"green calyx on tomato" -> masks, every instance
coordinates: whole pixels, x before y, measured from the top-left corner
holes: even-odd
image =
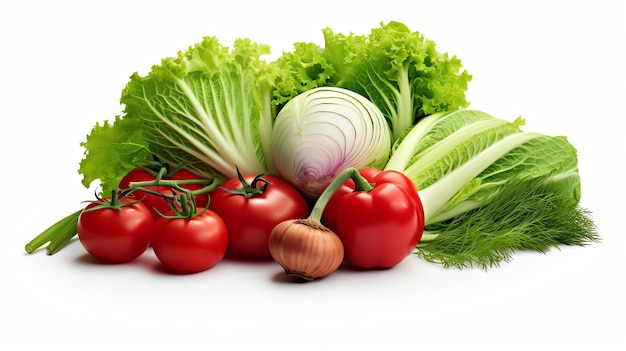
[[[255,176],[249,183],[241,173],[237,167],[237,177],[242,187],[235,187],[229,188],[222,186],[219,188],[231,194],[244,196],[246,198],[250,198],[262,195],[267,189],[270,183],[263,178],[264,174],[260,174]]]
[[[103,197],[96,195],[96,200],[92,200],[86,201],[92,204],[82,211],[93,211],[106,208],[110,209],[114,209],[121,210],[125,206],[131,206],[141,201],[134,199],[131,195],[135,189],[124,189],[114,188],[111,193],[111,195],[107,197]]]
[[[155,222],[152,237],[152,248],[159,261],[169,270],[176,273],[185,274],[196,273],[208,269],[221,261],[227,251],[229,238],[225,222],[214,212],[205,208],[203,209],[196,209],[194,213],[188,213],[186,217],[167,216],[161,218]]]

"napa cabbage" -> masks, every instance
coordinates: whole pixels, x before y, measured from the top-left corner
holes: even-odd
[[[156,157],[162,162],[178,166],[182,165],[200,175],[210,178],[227,179],[236,176],[237,167],[243,173],[265,173],[274,170],[269,149],[275,111],[271,103],[275,68],[264,60],[262,56],[270,53],[269,46],[253,42],[249,39],[237,39],[231,48],[223,45],[214,37],[205,37],[202,41],[171,57],[164,58],[145,75],[134,72],[124,89],[120,100],[125,106],[123,115],[116,117],[115,122],[96,125],[84,144],[86,154],[78,171],[84,175],[84,185],[99,178],[104,189],[114,187],[124,173],[143,161]],[[103,169],[107,166],[113,166],[108,170]],[[123,149],[118,145],[127,145]]]
[[[576,148],[563,136],[551,136],[536,132],[522,130],[525,121],[521,116],[510,122],[480,111],[463,109],[455,111],[438,113],[425,117],[396,141],[385,169],[400,170],[414,182],[424,207],[425,229],[417,254],[429,260],[455,266],[477,265],[486,268],[507,260],[515,250],[547,251],[550,247],[566,244],[581,245],[598,240],[596,229],[587,211],[579,206],[581,187]]]

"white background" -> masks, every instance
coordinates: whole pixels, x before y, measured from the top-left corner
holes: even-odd
[[[624,350],[626,234],[623,229],[624,211],[624,110],[626,77],[624,63],[626,7],[622,1],[323,1],[124,1],[21,1],[0,4],[0,99],[2,170],[1,254],[0,350],[527,350]],[[438,43],[438,50],[458,56],[473,77],[467,95],[472,107],[506,119],[525,116],[528,129],[568,137],[578,149],[583,190],[582,205],[592,210],[603,242],[586,247],[567,247],[544,254],[520,253],[510,262],[490,271],[445,269],[411,256],[391,270],[359,273],[342,271],[308,285],[285,282],[277,264],[223,261],[208,271],[188,276],[171,276],[160,271],[155,257],[148,251],[133,264],[113,266],[95,264],[76,241],[52,257],[42,250],[28,256],[22,246],[53,222],[81,207],[81,201],[93,198],[93,190],[82,187],[77,169],[84,152],[79,144],[95,124],[120,114],[119,96],[132,72],[142,71],[211,34],[228,46],[238,36],[269,44],[276,56],[297,41],[322,42],[321,29],[328,26],[336,32],[364,34],[390,20],[399,20]]]

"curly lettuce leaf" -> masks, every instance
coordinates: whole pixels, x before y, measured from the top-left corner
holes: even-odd
[[[434,41],[425,39],[419,32],[412,32],[406,25],[394,21],[372,30],[365,44],[353,51],[353,57],[346,64],[346,74],[343,85],[366,96],[376,104],[390,120],[393,134],[397,138],[408,128],[423,117],[437,112],[457,110],[468,106],[465,95],[471,76],[462,67],[461,61],[457,57],[438,52]],[[325,39],[327,44],[351,42],[345,40],[342,35],[335,35],[329,30],[325,30]]]
[[[274,101],[278,108],[287,100],[299,93],[320,86],[335,86],[352,90],[370,99],[383,113],[388,120],[393,132],[394,140],[401,136],[403,132],[425,116],[439,112],[456,110],[470,105],[464,96],[472,76],[462,69],[462,63],[457,57],[438,52],[434,41],[428,40],[418,32],[411,32],[407,26],[399,22],[393,21],[372,30],[369,35],[360,35],[335,33],[329,28],[323,29],[324,41],[323,47],[310,43],[296,43],[293,52],[286,53],[275,62],[283,73],[279,78],[281,88],[277,93]]]
[[[273,96],[273,104],[280,110],[289,101],[295,97],[305,92],[318,87],[335,86],[331,83],[331,79],[335,76],[335,69],[331,63],[321,54],[322,50],[317,44],[311,43],[298,42],[294,44],[293,51],[285,52],[276,60],[274,64],[278,68],[278,73],[276,79],[276,86]]]
[[[89,187],[94,181],[99,180],[99,185],[103,193],[109,193],[113,188],[117,187],[122,177],[129,171],[138,165],[153,159],[152,153],[148,150],[147,143],[143,137],[140,120],[122,118],[117,115],[113,123],[106,121],[102,124],[97,123],[87,136],[85,141],[80,144],[85,150],[84,157],[79,164],[79,173],[83,175],[82,185]]]

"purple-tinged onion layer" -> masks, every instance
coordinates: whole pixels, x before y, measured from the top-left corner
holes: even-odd
[[[388,160],[391,148],[391,134],[387,121],[378,108],[366,98],[350,90],[331,87],[320,87],[305,92],[290,100],[276,116],[272,137],[272,157],[276,168],[280,175],[289,181],[310,198],[317,198],[337,174],[349,167],[360,168],[369,167],[382,168]]]

